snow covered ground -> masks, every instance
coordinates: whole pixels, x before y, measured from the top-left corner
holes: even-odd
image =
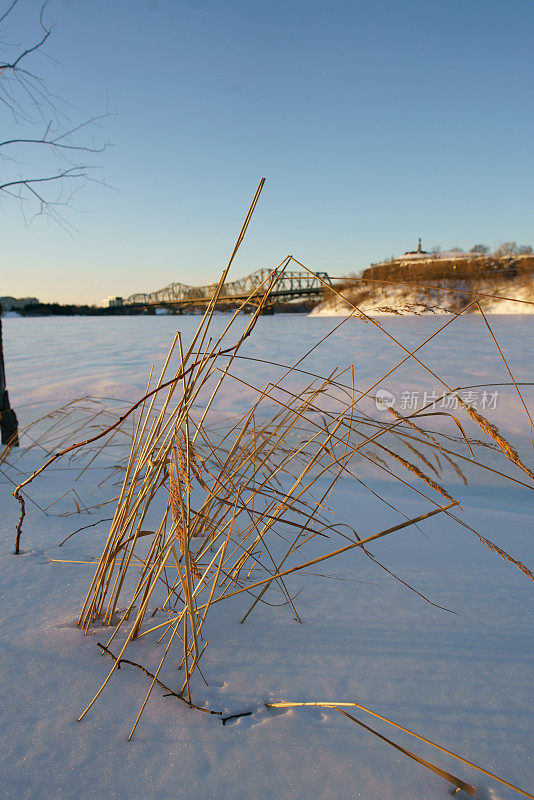
[[[371,287],[371,296],[357,304],[365,314],[379,317],[399,313],[406,313],[406,308],[410,307],[419,313],[426,314],[446,314],[447,310],[459,308],[459,299],[465,300],[466,296],[444,289],[427,289],[394,283],[390,285],[380,285],[376,284]],[[478,281],[470,285],[459,280],[452,288],[461,291],[467,290],[496,296],[479,298],[485,314],[513,315],[534,313],[534,289],[532,281],[505,279],[499,281],[495,280]],[[310,312],[310,316],[346,316],[347,304],[341,298],[335,297],[319,304]],[[408,271],[404,280],[410,282],[410,276]],[[432,307],[432,311],[427,310],[428,306]]]
[[[309,798],[389,800],[446,800],[451,786],[334,711],[302,708],[278,713],[263,706],[268,700],[355,700],[534,793],[532,689],[534,673],[532,580],[482,546],[470,533],[441,515],[375,543],[372,554],[433,601],[458,613],[451,614],[426,603],[356,551],[321,564],[323,577],[301,574],[287,579],[305,624],[297,625],[287,607],[257,607],[244,625],[238,623],[242,596],[213,608],[207,637],[211,643],[201,664],[209,687],[198,681],[194,688],[199,703],[228,713],[254,712],[228,724],[154,692],[132,742],[125,741],[148,684],[145,675],[124,665],[82,723],[75,722],[109,671],[110,660],[101,656],[94,642],[108,640],[100,631],[84,638],[74,624],[93,573],[90,565],[51,563],[50,559],[86,560],[99,555],[107,532],[105,522],[81,532],[59,549],[57,544],[73,530],[110,516],[108,508],[70,516],[44,515],[30,503],[23,533],[23,556],[12,555],[17,509],[8,477],[0,474],[2,503],[1,594],[2,643],[0,667],[4,697],[0,712],[0,793],[7,799],[74,798],[78,800],[172,798]],[[131,400],[143,393],[151,363],[161,364],[177,324],[187,341],[197,321],[187,317],[6,319],[4,327],[8,388],[21,425],[67,400],[87,394]],[[461,518],[528,566],[534,566],[531,491],[490,477],[472,467],[468,488],[452,477],[446,484],[462,504]],[[457,320],[417,355],[454,388],[510,381],[481,317]],[[370,325],[353,319],[335,333],[300,366],[318,374],[354,363],[357,386],[366,388],[404,355]],[[281,315],[263,318],[243,354],[290,364],[340,321]],[[400,516],[371,495],[341,479],[331,507],[338,520],[350,521],[363,536],[397,523]],[[367,715],[354,715],[403,746],[478,787],[481,800],[518,798],[515,792]],[[533,318],[498,316],[490,321],[518,382],[532,381]],[[513,388],[496,386],[495,406],[485,412],[516,442],[529,466],[533,461],[529,431]],[[440,394],[444,388],[415,365],[407,364],[383,382],[397,404],[422,403],[424,392]],[[410,517],[430,509],[371,466],[361,465],[362,476]],[[407,347],[415,347],[447,320],[427,318],[383,319],[382,324]],[[31,485],[31,498],[43,508],[72,482],[72,471],[60,462]],[[221,415],[245,408],[249,397],[229,383],[221,398]],[[13,480],[41,463],[36,449],[20,454],[6,473]],[[153,669],[158,654],[145,638],[133,644],[128,656]],[[243,360],[238,367],[252,381],[270,373],[260,362]],[[94,493],[94,473],[87,471],[78,485],[82,497]],[[527,404],[534,405],[533,387],[522,387]],[[177,679],[170,665],[164,681]]]

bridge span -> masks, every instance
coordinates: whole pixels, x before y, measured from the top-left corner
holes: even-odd
[[[298,299],[317,299],[321,294],[325,283],[332,285],[332,280],[326,272],[309,273],[301,271],[284,270],[276,277],[269,291],[270,277],[274,271],[267,269],[259,269],[245,277],[225,284],[217,301],[218,306],[230,305],[249,300],[248,305],[257,307],[268,291],[267,309],[272,311],[277,304]],[[145,307],[166,307],[178,312],[187,308],[206,306],[215,293],[218,283],[214,283],[202,286],[191,286],[176,282],[149,294],[140,293],[134,294],[127,298],[116,298],[110,305],[136,308]]]

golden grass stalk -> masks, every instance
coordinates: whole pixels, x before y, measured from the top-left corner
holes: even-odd
[[[422,412],[404,417],[392,409],[394,419],[385,423],[360,410],[360,404],[384,379],[410,360],[452,393],[457,392],[415,354],[476,302],[457,313],[416,347],[410,350],[354,305],[349,316],[311,346],[291,365],[264,360],[265,364],[282,370],[277,378],[259,386],[237,368],[253,358],[241,352],[286,267],[297,260],[288,255],[240,305],[219,334],[213,331],[214,313],[232,263],[245,234],[263,186],[261,180],[229,260],[189,345],[184,348],[180,334],[175,335],[159,377],[150,376],[144,395],[104,429],[78,443],[64,447],[67,429],[71,435],[78,425],[66,416],[53,419],[50,434],[63,444],[49,449],[47,461],[14,489],[22,508],[16,538],[17,552],[25,513],[23,489],[59,458],[124,430],[123,422],[132,421],[131,444],[109,532],[77,622],[86,633],[96,624],[115,626],[103,651],[113,659],[113,667],[80,718],[88,712],[123,662],[139,667],[152,679],[129,733],[132,738],[155,686],[170,688],[161,680],[169,661],[182,672],[171,693],[193,708],[198,676],[205,679],[199,665],[208,645],[210,611],[216,604],[241,595],[247,606],[235,602],[242,623],[258,604],[285,604],[296,620],[301,621],[287,576],[304,573],[323,561],[358,550],[426,601],[431,601],[374,558],[366,546],[443,512],[473,532],[484,545],[534,580],[531,570],[450,513],[458,503],[443,484],[440,456],[466,481],[456,459],[525,485],[482,462],[478,451],[489,444],[468,439],[459,420],[452,417],[463,438],[426,431],[414,421]],[[303,369],[303,362],[347,322],[359,316],[402,350],[400,361],[368,387],[357,387],[352,366],[341,369],[334,365],[325,376]],[[403,521],[365,536],[356,531],[356,521],[336,523],[326,506],[341,476],[358,483],[402,517]],[[403,513],[363,481],[358,469],[362,459],[373,462],[382,474],[395,479],[432,509],[416,516]],[[461,407],[498,449],[532,479],[534,474],[521,460],[516,450],[491,422],[460,400]],[[230,382],[252,398],[247,408],[220,429],[216,410],[222,387]],[[140,637],[159,637],[154,645],[167,639],[154,674],[122,656]],[[467,791],[474,788],[387,740],[403,752]],[[239,325],[239,312],[252,303],[257,309],[245,326]],[[466,443],[471,459],[453,451],[450,441]],[[398,445],[406,446],[426,470],[406,459]],[[108,648],[114,638],[121,642],[116,656]],[[517,392],[518,386],[490,329]],[[450,501],[445,506],[426,487]],[[410,484],[398,464],[416,480]]]
[[[271,702],[264,704],[269,708],[317,707],[326,708],[331,708],[341,713],[341,707],[355,707],[379,719],[458,760],[463,763],[527,797],[534,800],[534,796],[522,789],[489,771],[479,766],[433,741],[424,737],[380,714],[356,702],[333,702],[314,701],[310,702]],[[463,789],[474,797],[474,787],[470,787],[471,791]],[[361,725],[358,720],[345,713],[349,718]]]

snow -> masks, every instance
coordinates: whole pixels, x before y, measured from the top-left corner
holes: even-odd
[[[373,295],[357,305],[368,316],[390,316],[405,312],[408,306],[418,313],[428,315],[440,315],[448,313],[450,309],[458,309],[458,299],[470,301],[475,298],[457,294],[446,289],[425,289],[395,284],[391,285],[375,285]],[[526,282],[519,280],[503,280],[499,282],[489,281],[477,281],[476,285],[468,286],[459,281],[452,287],[461,291],[466,290],[511,299],[495,299],[491,297],[478,297],[485,314],[497,315],[521,315],[534,313],[534,298],[532,281]],[[345,316],[354,310],[340,298],[335,296],[332,300],[322,302],[310,312],[309,316]],[[405,280],[410,283],[410,275],[408,270]],[[430,311],[427,306],[433,307]]]
[[[107,534],[106,523],[82,531],[59,549],[58,543],[73,530],[111,515],[108,506],[90,513],[47,517],[30,503],[23,533],[23,556],[12,555],[18,507],[8,477],[0,473],[3,514],[0,671],[4,690],[0,727],[2,796],[7,800],[53,798],[143,800],[151,798],[332,798],[447,800],[451,786],[333,711],[322,709],[267,710],[268,700],[356,700],[533,793],[534,787],[532,688],[534,670],[532,581],[483,546],[467,530],[440,516],[376,542],[372,554],[434,602],[458,612],[453,615],[429,605],[356,551],[323,563],[317,572],[331,576],[297,575],[287,579],[305,624],[296,624],[287,608],[258,607],[242,626],[238,612],[247,606],[242,595],[212,608],[202,669],[210,686],[197,682],[193,693],[199,704],[231,714],[252,710],[252,715],[226,723],[154,691],[132,742],[125,741],[149,682],[141,672],[124,665],[81,724],[75,721],[109,671],[110,662],[95,646],[109,637],[98,629],[85,638],[74,625],[93,573],[90,565],[51,563],[50,559],[87,560],[99,555]],[[199,319],[162,317],[3,320],[9,397],[22,425],[58,404],[86,394],[132,401],[144,391],[150,366],[161,363],[177,325],[187,341]],[[534,563],[531,491],[471,469],[468,488],[451,477],[447,485],[462,504],[461,518],[531,568]],[[458,319],[417,355],[452,386],[510,381],[481,317]],[[354,363],[357,385],[366,387],[403,357],[399,348],[369,324],[350,319],[300,366],[321,374]],[[277,314],[262,318],[244,353],[289,364],[338,323],[327,319]],[[399,522],[397,514],[343,478],[330,506],[338,521],[350,521],[363,536]],[[481,800],[507,800],[517,793],[363,713],[354,713],[371,727],[479,788]],[[529,382],[534,327],[529,316],[496,317],[490,320],[517,382]],[[514,390],[503,386],[496,406],[489,415],[520,446],[523,457],[532,465],[532,442]],[[412,349],[447,321],[446,317],[380,319],[390,334]],[[423,514],[428,508],[371,465],[361,464],[361,475],[407,515]],[[72,484],[73,470],[59,461],[31,485],[31,497],[43,508]],[[443,389],[416,365],[407,364],[380,385],[396,395]],[[13,480],[42,462],[36,449],[18,454],[4,471]],[[246,406],[249,395],[229,382],[221,398],[221,414],[237,412]],[[129,657],[153,669],[158,653],[146,638],[133,644]],[[243,361],[236,367],[250,382],[271,373],[259,362]],[[87,471],[77,485],[79,494],[99,500],[95,472]],[[533,387],[523,387],[525,399],[532,408]],[[65,499],[55,513],[74,510]],[[163,681],[177,680],[170,665]]]

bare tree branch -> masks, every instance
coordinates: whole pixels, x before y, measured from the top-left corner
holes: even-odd
[[[56,181],[66,178],[82,177],[86,177],[86,173],[78,171],[88,168],[83,166],[76,166],[58,173],[54,175],[45,177],[38,178],[14,180],[0,185],[0,190],[19,185],[27,188],[31,188],[31,184]]]
[[[95,181],[88,175],[93,166],[87,163],[78,163],[76,153],[102,154],[111,144],[82,140],[90,125],[94,125],[110,114],[96,115],[76,125],[65,124],[66,116],[58,110],[62,100],[49,92],[44,79],[31,67],[37,54],[47,55],[43,49],[55,28],[44,19],[47,2],[43,2],[38,18],[40,30],[30,44],[18,45],[13,57],[7,58],[0,53],[0,103],[11,112],[15,125],[23,124],[26,129],[19,135],[11,135],[0,142],[0,161],[6,165],[19,163],[15,154],[22,152],[31,155],[31,166],[4,168],[0,180],[0,193],[19,202],[24,219],[27,219],[23,208],[30,203],[38,203],[37,211],[29,219],[44,215],[49,216],[71,233],[75,230],[61,215],[57,209],[70,207],[70,202],[76,190],[63,194],[64,182],[83,184],[86,180]],[[15,24],[15,14],[19,0],[12,0],[5,11],[0,13],[0,27],[9,18],[11,30]],[[39,186],[57,185],[57,191],[43,193]],[[63,163],[56,168],[53,162],[54,156],[61,157]],[[36,125],[44,127],[44,133],[31,131]],[[0,48],[13,47],[0,40]]]
[[[63,140],[84,128],[96,122],[109,116],[109,114],[97,115],[69,130],[64,132],[57,136],[52,138],[48,138],[52,124],[51,120],[48,124],[43,137],[39,138],[16,138],[10,139],[0,142],[0,148],[5,146],[17,144],[42,144],[60,149],[82,151],[93,153],[100,153],[105,151],[110,145],[108,142],[101,146],[75,145],[64,143]]]
[[[16,4],[17,4],[18,0],[13,0],[13,1],[6,11],[0,16],[0,23],[4,21],[8,16],[11,12]]]
[[[29,55],[41,48],[52,33],[53,27],[47,27],[44,22],[44,13],[47,3],[46,1],[41,7],[39,21],[43,34],[39,41],[23,50],[13,62],[0,62],[0,75],[5,70],[16,70],[20,62]],[[9,15],[19,0],[15,0],[0,19],[0,23]]]

